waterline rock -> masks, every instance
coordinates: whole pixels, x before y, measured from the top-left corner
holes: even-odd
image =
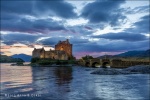
[[[144,74],[150,74],[150,65],[135,65],[137,66],[132,66],[128,68],[124,69],[124,71],[135,72],[141,73]]]
[[[122,75],[129,74],[150,74],[150,66],[146,65],[148,66],[144,65],[138,65],[136,66],[132,66],[128,68],[122,69],[108,68],[100,68],[92,72],[91,74],[106,75],[117,75],[124,74]]]
[[[129,74],[131,73],[127,71],[123,71],[119,69],[109,68],[100,68],[95,71],[90,74],[94,74],[105,75],[112,75],[125,74]]]

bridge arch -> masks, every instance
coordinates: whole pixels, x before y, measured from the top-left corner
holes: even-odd
[[[101,67],[103,68],[107,68],[107,64],[110,64],[110,62],[103,62]]]
[[[90,62],[85,62],[85,66],[88,67],[90,67]]]
[[[98,62],[94,62],[93,64],[92,62],[92,67],[96,67],[96,65],[100,65],[100,63]]]

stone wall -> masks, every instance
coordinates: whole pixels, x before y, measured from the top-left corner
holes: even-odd
[[[72,54],[72,44],[70,44],[68,39],[65,41],[61,41],[63,42],[59,41],[59,43],[55,45],[55,50],[45,51],[44,48],[38,49],[34,48],[33,52],[32,53],[32,57],[35,58],[35,57],[40,58],[48,58],[62,60],[68,60],[68,59],[73,57]]]
[[[129,61],[115,60],[110,61],[112,62],[112,63],[111,67],[116,68],[125,68],[130,66],[141,65],[149,65],[150,63],[150,62],[146,61]]]

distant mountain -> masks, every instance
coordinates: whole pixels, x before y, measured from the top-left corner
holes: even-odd
[[[118,58],[123,57],[150,57],[150,49],[149,49],[145,51],[129,51],[119,54],[111,56],[113,55],[108,55],[104,56],[106,55],[102,56],[96,58],[106,58],[104,57],[109,58],[116,58],[120,57]]]
[[[138,56],[145,57],[150,57],[150,49],[148,50],[147,50]]]
[[[21,58],[22,59],[26,62],[30,62],[32,57],[32,56],[24,54],[14,54],[16,55],[12,55],[11,57],[16,58]]]
[[[150,55],[150,48],[149,50],[143,51],[130,51],[116,55],[112,56],[115,57],[149,57]]]
[[[25,62],[20,58],[13,58],[9,56],[3,55],[0,54],[0,63],[8,63],[21,62]]]

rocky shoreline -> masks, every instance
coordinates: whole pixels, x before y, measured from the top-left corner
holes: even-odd
[[[137,66],[133,66],[126,68],[122,69],[112,68],[101,68],[94,70],[96,71],[91,72],[91,74],[106,75],[119,75],[124,74],[122,75],[131,74],[150,74],[150,66],[148,65],[135,65]]]

